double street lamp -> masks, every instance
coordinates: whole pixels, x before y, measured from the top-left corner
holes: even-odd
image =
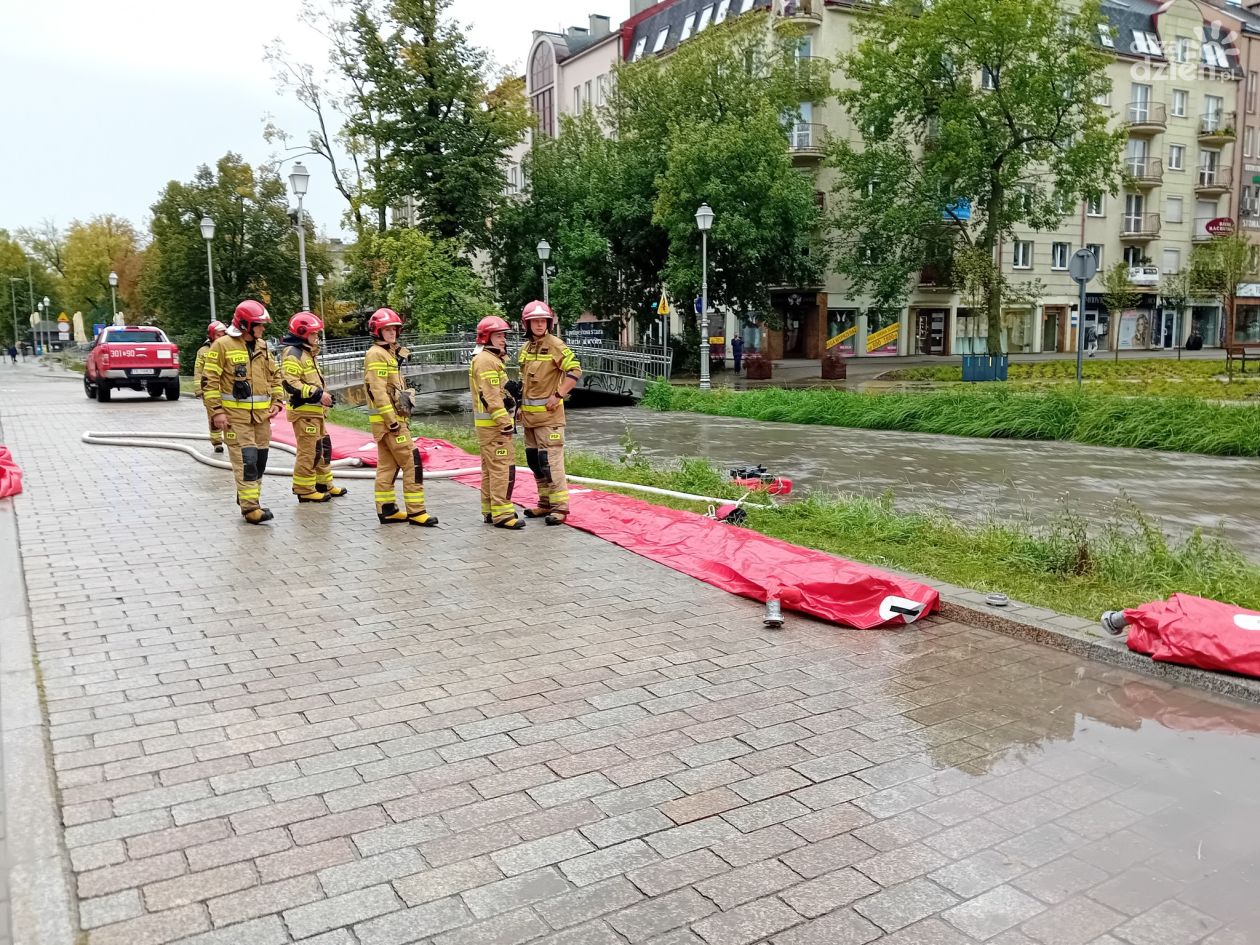
[[[52,306],[49,297],[45,296],[42,301],[45,319],[51,319]],[[45,322],[44,326],[45,340],[45,354],[51,349],[52,335]]]
[[[16,348],[19,344],[20,340],[16,302],[16,291],[13,284],[22,281],[17,277],[9,277],[10,285],[10,289],[13,311],[14,345]]]
[[[200,231],[206,243],[208,266],[209,299],[210,303],[210,319],[213,323],[216,319],[216,311],[212,249],[211,244],[215,234],[215,223],[208,215],[204,215],[200,222]]]
[[[111,291],[111,299],[113,320],[116,324],[117,318],[116,289],[118,283],[118,276],[116,272],[110,271],[108,278]]]
[[[316,282],[319,294],[319,305],[320,309],[319,316],[322,322],[326,323],[327,319],[325,309],[323,288],[325,284],[325,277],[322,273],[316,274]],[[321,348],[326,344],[326,328],[321,329]]]
[[[715,215],[712,209],[705,203],[697,210],[695,217],[702,239],[702,280],[700,338],[701,345],[700,358],[700,376],[699,389],[704,390],[711,389],[710,376],[710,355],[707,268],[707,235],[713,224]]]
[[[551,252],[551,245],[545,240],[541,240],[537,245],[537,254],[542,266],[543,296],[543,301],[549,305],[549,289],[548,262]]]
[[[305,248],[305,238],[303,212],[303,197],[307,192],[310,174],[301,162],[294,165],[289,178],[291,189],[297,197],[297,219],[296,223],[298,235],[302,299],[302,307],[305,312],[310,309]]]

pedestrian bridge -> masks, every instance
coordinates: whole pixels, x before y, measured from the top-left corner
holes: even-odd
[[[657,346],[620,346],[605,344],[567,342],[582,364],[583,376],[577,390],[639,400],[651,381],[659,377],[669,378],[670,356],[668,350]],[[453,333],[442,335],[406,334],[401,340],[411,355],[401,367],[409,387],[420,394],[467,390],[467,371],[476,345],[472,333]],[[373,341],[366,335],[352,338],[330,340],[320,354],[320,365],[329,389],[345,402],[357,402],[361,399],[364,354]],[[509,336],[509,349],[514,352],[524,343],[520,335]]]

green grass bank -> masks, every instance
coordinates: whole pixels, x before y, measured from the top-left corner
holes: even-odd
[[[1127,397],[1100,393],[1052,390],[1035,392],[989,386],[910,393],[858,393],[825,388],[787,390],[771,388],[742,392],[720,389],[705,391],[659,381],[652,383],[642,404],[649,409],[693,412],[766,421],[1002,439],[1059,440],[1102,446],[1141,448],[1222,456],[1260,456],[1260,405],[1223,404],[1191,397]]]
[[[748,527],[761,533],[865,563],[911,572],[984,592],[1001,591],[1027,603],[1092,619],[1106,609],[1135,605],[1180,591],[1260,609],[1260,566],[1246,560],[1228,542],[1211,535],[1195,535],[1181,542],[1170,539],[1132,507],[1118,506],[1110,521],[1087,523],[1066,513],[1043,525],[1020,523],[959,524],[944,512],[906,512],[895,509],[890,494],[877,499],[849,495],[807,497],[769,510],[750,509]],[[650,465],[630,452],[624,463],[570,449],[566,451],[566,468],[574,475],[632,482],[696,494],[737,497],[744,493],[732,487],[718,470],[703,460],[683,459],[668,465]],[[474,432],[413,421],[413,433],[448,440],[471,453],[478,449]],[[333,408],[331,421],[367,430],[367,416],[356,408]],[[626,491],[630,495],[667,506],[703,511],[703,505]]]

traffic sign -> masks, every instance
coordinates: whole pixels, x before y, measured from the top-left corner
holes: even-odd
[[[1089,281],[1097,274],[1098,265],[1097,258],[1091,250],[1081,249],[1075,252],[1071,258],[1069,265],[1069,273],[1074,280],[1083,285]]]
[[[657,308],[657,314],[664,315],[668,315],[670,312],[670,308],[669,303],[664,293],[662,293]]]

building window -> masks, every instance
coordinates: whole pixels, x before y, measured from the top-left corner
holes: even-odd
[[[1184,170],[1185,145],[1171,145],[1169,149],[1169,170]]]
[[[1111,28],[1108,23],[1100,23],[1098,26],[1099,40],[1102,46],[1109,48],[1114,48],[1114,42]]]
[[[637,61],[641,58],[645,50],[647,41],[647,36],[645,35],[640,37],[636,44],[633,52],[630,58],[632,62]]]
[[[1092,253],[1094,255],[1098,268],[1102,270],[1103,264],[1103,248],[1102,244],[1086,244],[1085,249]]]
[[[1246,97],[1246,111],[1249,113],[1255,113],[1256,109],[1257,95],[1257,85],[1260,80],[1260,74],[1254,71],[1248,73]]]
[[[1162,52],[1159,39],[1155,34],[1143,31],[1133,30],[1132,35],[1133,39],[1132,46],[1133,51],[1145,55],[1161,56]]]
[[[1097,217],[1105,216],[1105,197],[1101,195],[1088,199],[1086,210],[1088,216]]]
[[[695,26],[698,14],[693,15],[689,14],[684,20],[679,40],[680,44],[690,38]]]
[[[981,87],[986,90],[994,90],[996,87],[996,79],[992,70],[988,66],[983,66],[981,72]]]
[[[580,114],[582,110],[581,87],[576,85],[573,89],[573,114]]]
[[[697,34],[704,31],[708,26],[714,11],[714,6],[708,6],[701,12],[696,29]]]
[[[583,99],[584,105],[589,106],[592,102],[592,98],[593,80],[588,80],[584,82],[583,93]]]
[[[1191,38],[1183,36],[1178,36],[1175,41],[1174,52],[1174,60],[1179,63],[1185,63],[1189,61]]]
[[[724,22],[727,16],[731,0],[719,0],[714,13],[713,24]]]
[[[1111,99],[1110,89],[1094,97],[1093,102],[1098,105],[1104,107],[1109,107]]]
[[[1188,108],[1188,93],[1186,90],[1174,89],[1172,95],[1172,115],[1175,117],[1186,117]]]
[[[531,106],[537,121],[539,133],[548,137],[554,136],[554,75],[554,55],[550,44],[543,44],[535,51],[530,64],[530,76]]]
[[[1033,243],[1029,241],[1016,240],[1013,244],[1013,268],[1018,269],[1027,269],[1032,268]]]
[[[1129,246],[1124,248],[1123,253],[1123,257],[1124,261],[1128,267],[1134,268],[1142,265],[1143,254],[1143,250],[1136,246]]]
[[[1244,156],[1249,157],[1253,156],[1255,128],[1251,126],[1244,128],[1243,143],[1243,152]]]
[[[597,105],[603,106],[607,103],[608,83],[608,78],[607,74],[602,74],[598,76],[596,84],[597,88]]]
[[[1054,242],[1052,245],[1052,251],[1051,268],[1054,270],[1065,270],[1068,268],[1070,252],[1070,244],[1063,242]]]
[[[1163,273],[1170,274],[1179,272],[1181,267],[1180,260],[1180,250],[1173,248],[1164,248],[1162,254],[1163,258],[1162,263],[1162,269]]]
[[[653,45],[652,53],[660,53],[664,48],[670,31],[667,27],[660,30]]]
[[[1167,198],[1166,209],[1167,223],[1179,223],[1183,222],[1183,213],[1184,199],[1180,196],[1171,196]]]
[[[1229,64],[1228,57],[1223,47],[1219,42],[1211,41],[1203,43],[1202,50],[1204,64],[1210,67],[1219,68],[1229,68]]]

